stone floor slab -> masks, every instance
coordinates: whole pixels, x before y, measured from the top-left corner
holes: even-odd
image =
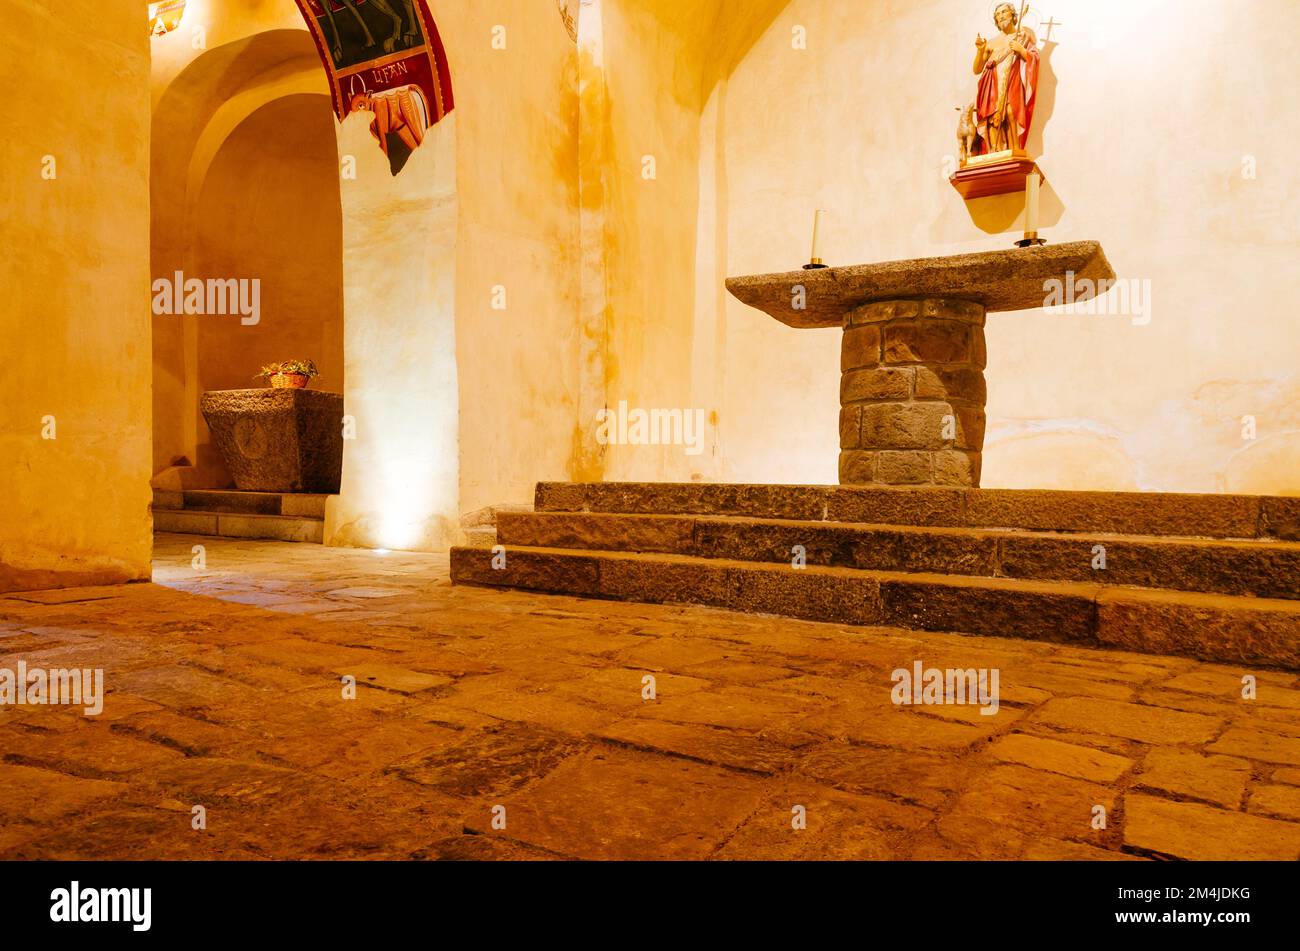
[[[1124,837],[1126,846],[1161,855],[1190,860],[1214,861],[1229,860],[1247,855],[1259,860],[1294,861],[1300,858],[1300,825],[1233,812],[1195,803],[1182,803],[1135,794],[1126,799]]]
[[[0,707],[0,858],[345,859],[948,859],[1129,860],[1151,857],[1294,858],[1300,778],[1300,685],[1292,675],[1083,647],[793,620],[696,607],[609,602],[450,586],[447,556],[357,551],[248,540],[159,535],[155,584],[27,594],[0,600],[0,668],[19,659],[103,667],[108,695],[101,717],[63,706]],[[1000,669],[1000,713],[984,718],[977,707],[893,704],[890,673],[920,660],[927,666]],[[1257,674],[1258,700],[1241,697],[1241,676]],[[356,699],[345,699],[340,670],[358,676]],[[205,544],[208,570],[192,569],[192,545]],[[207,809],[207,830],[191,828],[193,806]],[[1092,828],[1094,805],[1107,808],[1107,828]],[[493,806],[504,806],[505,828],[493,828]],[[643,696],[646,675],[654,678],[655,698]]]

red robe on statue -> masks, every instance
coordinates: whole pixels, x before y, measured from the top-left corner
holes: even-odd
[[[1023,150],[1026,146],[1035,106],[1040,56],[1033,34],[1027,31],[1021,31],[1012,36],[1027,50],[1028,58],[1021,61],[1016,53],[1008,49],[1002,61],[990,56],[980,77],[976,106],[977,124],[980,140],[976,154],[985,154],[991,151],[988,125],[999,115],[1000,97],[999,66],[1010,66],[1005,96],[1005,110],[1014,118],[1019,140],[1011,144]]]

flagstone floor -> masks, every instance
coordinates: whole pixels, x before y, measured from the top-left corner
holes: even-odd
[[[107,692],[102,715],[85,718],[78,707],[0,706],[0,858],[859,859],[1300,858],[1300,679],[1297,675],[1028,642],[845,627],[701,609],[598,602],[450,586],[446,557],[332,549],[317,546],[159,535],[153,584],[0,596],[0,668],[103,668]],[[974,706],[893,704],[891,672],[920,661],[925,668],[985,668],[999,672],[1000,704],[994,717]],[[1242,698],[1243,675],[1257,675],[1257,698]],[[345,699],[344,677],[356,677],[355,699]],[[206,566],[193,567],[195,545],[205,546]]]

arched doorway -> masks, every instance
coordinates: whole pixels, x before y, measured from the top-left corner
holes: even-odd
[[[312,524],[228,519],[229,532],[213,517],[198,517],[194,511],[227,511],[231,499],[192,494],[234,488],[232,475],[212,440],[200,408],[203,392],[260,387],[255,377],[264,364],[291,359],[314,360],[322,375],[312,388],[343,394],[345,379],[343,316],[343,230],[336,125],[311,39],[304,30],[268,30],[200,54],[171,80],[156,99],[153,124],[151,261],[154,280],[224,281],[239,285],[242,302],[253,311],[186,314],[181,309],[153,316],[155,525],[158,529],[320,541],[323,537],[324,498],[292,507],[300,515],[306,508]],[[249,513],[279,515],[280,507],[261,499],[249,501]]]
[[[340,124],[331,116],[321,63],[309,32],[301,29],[266,29],[201,53],[155,90],[151,195],[153,276],[206,276],[215,267],[230,279],[261,277],[263,294],[259,335],[239,328],[237,320],[209,327],[210,317],[153,318],[155,525],[160,531],[200,531],[183,520],[158,520],[159,494],[224,482],[220,455],[211,445],[199,408],[204,390],[255,385],[250,377],[267,361],[312,356],[324,374],[319,389],[345,392],[344,454],[339,495],[324,505],[313,537],[332,545],[417,550],[444,550],[459,539],[461,458],[457,304],[463,259],[458,251],[465,224],[460,213],[456,113],[429,129],[425,141],[396,178],[369,130],[370,115],[357,112]],[[308,179],[292,173],[292,157],[311,153]],[[341,281],[343,321],[333,324],[335,280]],[[331,370],[336,352],[334,326],[343,326],[341,369]],[[291,127],[302,140],[278,142]],[[325,356],[304,351],[319,344]]]

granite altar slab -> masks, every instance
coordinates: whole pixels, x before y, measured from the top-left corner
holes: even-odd
[[[728,278],[726,288],[740,301],[761,310],[786,325],[799,329],[841,327],[846,313],[872,302],[907,299],[938,299],[970,301],[982,305],[986,312],[1022,310],[1043,307],[1046,296],[1045,283],[1053,279],[1065,283],[1072,272],[1075,282],[1114,279],[1115,275],[1098,241],[1082,241],[1070,243],[889,262]],[[798,285],[805,289],[804,309],[792,307],[792,289]],[[1094,295],[1085,294],[1075,298],[1081,301]]]

